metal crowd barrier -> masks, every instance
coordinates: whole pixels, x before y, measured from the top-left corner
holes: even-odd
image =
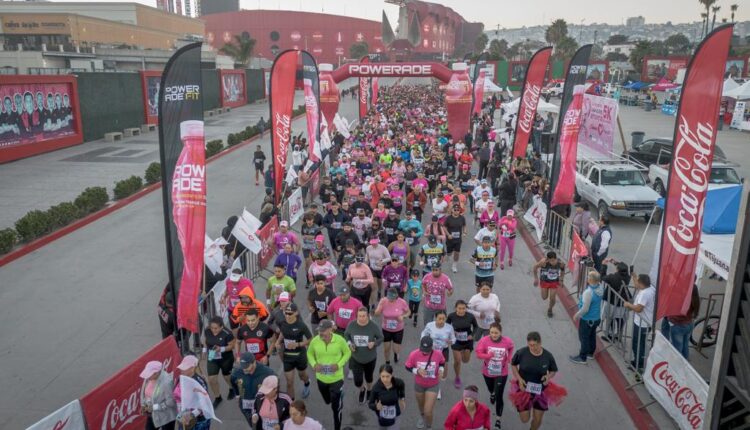
[[[571,219],[562,216],[556,212],[549,210],[547,213],[547,220],[544,233],[542,239],[546,247],[556,252],[557,256],[565,262],[569,257],[572,244],[572,237],[573,231]]]

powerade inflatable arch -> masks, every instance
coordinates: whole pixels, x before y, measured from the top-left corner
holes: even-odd
[[[344,65],[334,70],[331,64],[319,64],[321,88],[321,109],[330,127],[333,117],[338,110],[339,98],[339,92],[336,84],[350,78],[383,77],[417,77],[428,78],[433,77],[447,84],[445,96],[449,131],[455,141],[461,140],[469,130],[473,89],[468,73],[468,66],[464,63],[454,63],[451,69],[442,64],[432,62],[420,62],[416,63],[353,63]]]

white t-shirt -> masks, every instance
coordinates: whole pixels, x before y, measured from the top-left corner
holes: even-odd
[[[324,430],[321,424],[315,420],[309,417],[305,417],[304,422],[300,425],[295,424],[291,419],[287,419],[284,423],[283,428],[285,430]]]
[[[474,238],[477,241],[482,241],[483,237],[488,236],[491,238],[493,243],[496,241],[497,237],[497,228],[493,231],[488,228],[489,227],[485,227],[480,229],[477,233]]]
[[[466,145],[462,142],[460,142],[455,145],[455,150],[456,154],[461,155],[466,147]]]
[[[485,201],[480,198],[480,199],[476,200],[475,207],[475,211],[477,214],[481,214],[483,212],[487,209],[488,205],[488,204],[493,200],[489,199]]]
[[[644,305],[643,310],[639,313],[634,313],[634,323],[643,328],[646,327],[653,327],[652,321],[654,309],[656,289],[652,286],[647,287],[649,288],[637,291],[634,302],[635,305]]]
[[[492,192],[491,188],[488,183],[486,187],[482,187],[480,183],[480,186],[476,187],[472,192],[472,196],[474,197],[476,201],[480,200],[483,192],[488,192],[490,200],[492,197]]]
[[[433,214],[436,215],[440,217],[445,216],[447,211],[448,205],[448,201],[444,199],[440,202],[439,203],[437,199],[433,199],[432,202],[433,210]]]
[[[495,312],[499,312],[501,304],[499,298],[495,293],[491,293],[487,298],[484,298],[478,293],[470,298],[468,305],[468,311],[474,315],[480,328],[484,329],[488,329],[490,325],[494,322]],[[485,313],[484,318],[480,318],[482,313]]]

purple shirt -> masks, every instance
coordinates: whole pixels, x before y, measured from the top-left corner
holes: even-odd
[[[406,282],[408,278],[408,269],[403,264],[399,264],[397,267],[393,267],[392,264],[388,264],[382,271],[381,278],[383,282],[383,285],[386,289],[392,287],[397,288],[400,292],[405,291]]]
[[[299,245],[299,241],[295,233],[289,231],[286,233],[278,232],[274,234],[273,240],[276,247],[277,252],[280,253],[282,252],[285,244],[289,243],[293,245]]]

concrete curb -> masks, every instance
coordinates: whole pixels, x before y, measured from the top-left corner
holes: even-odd
[[[603,343],[597,338],[597,351],[595,358],[605,376],[621,401],[638,430],[659,430],[657,424],[635,391],[626,389],[630,384],[618,367],[611,354],[604,347]],[[518,229],[525,243],[535,259],[540,260],[545,254],[542,249],[538,246],[523,222],[519,222]],[[578,324],[573,320],[574,310],[576,303],[568,294],[558,295],[558,299],[565,309],[573,324],[577,330]],[[566,261],[568,258],[561,257]]]
[[[100,210],[40,238],[19,247],[0,257],[0,268],[54,241],[82,228],[91,223],[124,207],[156,190],[161,188],[161,183],[157,182],[142,189],[130,196],[115,202]],[[213,156],[207,159],[205,163],[210,163],[252,143],[254,141],[259,139],[261,135],[255,135],[249,139],[232,146]],[[291,119],[294,120],[304,117],[305,112]]]

